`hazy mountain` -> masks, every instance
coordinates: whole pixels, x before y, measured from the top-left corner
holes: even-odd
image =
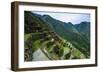
[[[74,25],[77,30],[85,37],[89,40],[90,40],[90,22],[82,22],[79,24]]]
[[[84,50],[89,50],[90,46],[89,45],[89,41],[82,35],[80,35],[84,33],[82,32],[86,32],[88,34],[90,33],[85,30],[89,30],[89,28],[87,28],[88,24],[87,26],[88,23],[87,22],[83,22],[79,24],[78,23],[77,26],[73,25],[71,22],[67,23],[57,20],[48,15],[44,15],[42,18],[45,22],[49,24],[50,28],[63,38],[69,41],[75,46],[81,48],[83,48],[83,50],[86,49]],[[84,23],[84,27],[82,28],[82,26]],[[81,26],[81,27],[77,27],[79,26],[78,25]],[[87,36],[85,34],[83,35]]]

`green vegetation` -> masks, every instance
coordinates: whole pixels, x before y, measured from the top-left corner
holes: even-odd
[[[32,61],[37,60],[34,58],[36,57],[36,58],[39,56],[35,56],[35,57],[33,55],[39,48],[40,50],[38,51],[41,51],[43,55],[44,54],[47,58],[44,58],[43,59],[43,60],[47,60],[47,59],[48,58],[48,60],[60,60],[75,59],[80,59],[89,58],[90,56],[90,44],[89,40],[86,40],[90,38],[89,37],[85,38],[84,37],[85,34],[83,34],[84,31],[79,31],[79,27],[78,26],[74,26],[73,24],[69,22],[70,23],[65,23],[57,20],[53,18],[48,15],[43,15],[43,16],[33,13],[29,11],[25,11],[24,14],[25,18],[24,16],[25,22],[24,20],[25,25],[24,30],[25,28],[24,37],[24,41],[25,55],[24,60],[27,61]],[[79,32],[83,32],[81,33]],[[42,56],[40,57],[42,58]],[[87,28],[88,30],[88,27]],[[88,33],[89,35],[89,32]]]

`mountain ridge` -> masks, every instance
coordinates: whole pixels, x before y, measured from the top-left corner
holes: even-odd
[[[82,47],[86,49],[84,50],[88,50],[88,52],[90,47],[88,46],[90,45],[89,42],[91,41],[88,42],[85,36],[84,38],[82,33],[80,33],[80,31],[76,29],[75,24],[74,26],[71,22],[67,23],[63,22],[59,20],[57,20],[53,18],[48,15],[44,18],[42,18],[48,25],[49,23],[49,25],[53,31],[54,31],[61,36],[63,37],[61,38],[67,39],[69,41],[74,41],[70,43],[72,43],[76,46],[80,47],[77,45],[78,44],[82,46],[81,47],[84,46]],[[78,24],[76,25],[80,25],[82,24]],[[84,22],[81,22],[81,23],[85,23]],[[77,44],[75,42],[77,41]],[[85,22],[86,23],[87,23],[89,22]],[[86,30],[85,28],[84,30]],[[82,42],[83,40],[83,44]],[[86,47],[86,45],[87,45],[87,46]]]

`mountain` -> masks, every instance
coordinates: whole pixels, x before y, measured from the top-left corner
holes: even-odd
[[[85,37],[89,40],[90,40],[90,22],[82,22],[79,24],[74,25],[77,30]]]
[[[86,53],[86,51],[89,51],[90,47],[90,45],[87,39],[82,35],[81,36],[82,33],[83,32],[75,28],[75,24],[74,26],[71,22],[67,23],[57,20],[48,15],[44,15],[42,18],[49,26],[50,28],[63,38],[69,41],[76,47],[78,47],[76,48],[88,55],[90,53]],[[82,30],[87,30],[85,28]],[[79,25],[83,25],[81,24],[83,23],[79,24]],[[85,24],[86,26],[88,25],[86,24]]]
[[[84,30],[88,30],[89,28],[85,27],[87,26],[86,23],[84,23],[85,25],[83,30],[81,28],[83,27],[83,23],[82,23],[75,25],[74,25],[70,22],[66,23],[59,20],[55,19],[49,15],[40,15],[29,11],[25,11],[24,14],[24,21],[25,25],[24,29],[25,31],[24,38],[25,42],[24,40],[25,47],[24,45],[25,48],[29,48],[30,51],[30,48],[33,53],[38,49],[40,48],[42,52],[44,52],[45,55],[51,60],[68,59],[74,59],[89,58],[90,56],[90,44],[89,40],[85,38],[86,34],[88,34],[90,33],[85,31]],[[29,51],[28,54],[30,54]],[[30,56],[31,58],[32,56],[32,55]],[[33,60],[32,58],[30,59]],[[84,35],[83,33],[84,32]],[[44,49],[45,48],[47,49]],[[26,52],[27,54],[27,51]]]

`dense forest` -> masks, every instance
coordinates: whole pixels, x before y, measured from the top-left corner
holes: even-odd
[[[90,22],[87,22],[85,21],[78,24],[73,24],[70,22],[66,23],[59,20],[54,19],[54,18],[49,15],[40,15],[29,11],[25,11],[24,14],[24,45],[24,60],[27,61],[37,61],[54,60],[61,60],[78,59],[83,59],[90,58]]]

